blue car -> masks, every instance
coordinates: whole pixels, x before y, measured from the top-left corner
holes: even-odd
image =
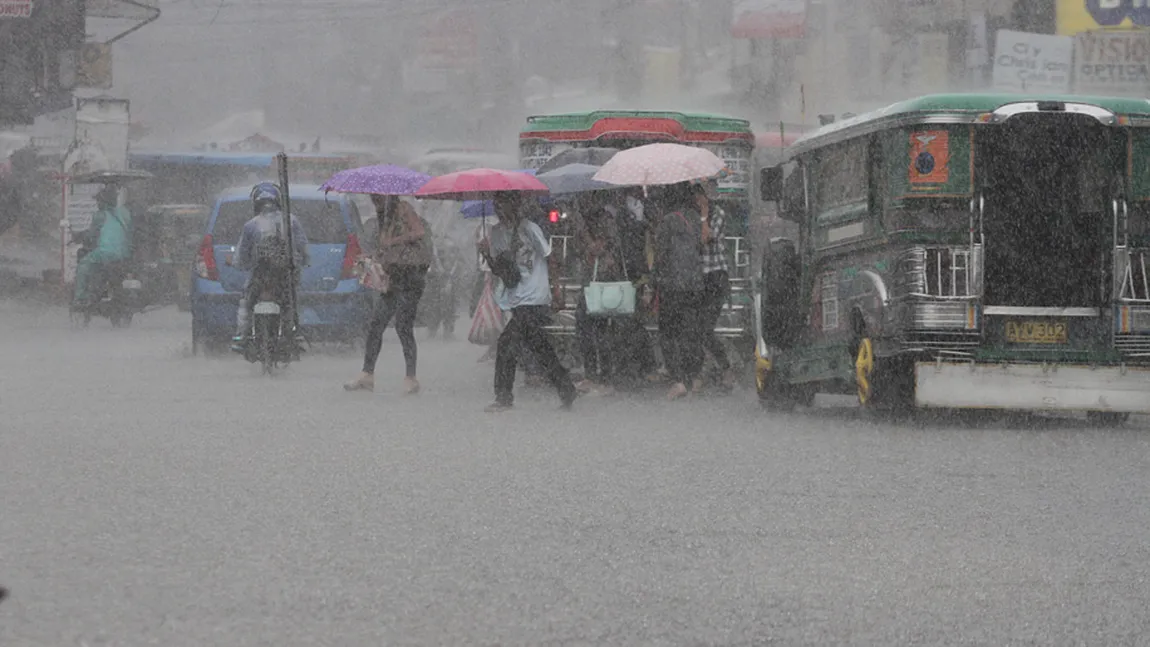
[[[315,186],[293,186],[291,190],[291,210],[308,236],[310,264],[302,270],[298,298],[300,323],[309,340],[351,341],[363,336],[371,304],[371,295],[359,283],[353,272],[355,259],[361,254],[362,221],[355,203],[340,194],[325,195]],[[217,352],[225,348],[235,333],[236,314],[243,287],[249,274],[228,265],[226,259],[234,253],[244,225],[254,215],[248,186],[224,191],[217,197],[192,270],[191,302],[193,351]]]

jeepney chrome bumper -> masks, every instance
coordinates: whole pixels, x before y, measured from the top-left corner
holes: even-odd
[[[1102,411],[1132,413],[1150,413],[1150,367],[1093,367],[1081,365],[1001,364],[981,364],[965,362],[918,362],[915,367],[915,402],[918,407],[1066,411]]]

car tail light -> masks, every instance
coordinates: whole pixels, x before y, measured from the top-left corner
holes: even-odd
[[[199,277],[209,280],[215,281],[219,281],[219,274],[214,255],[214,248],[212,236],[210,234],[204,236],[199,249],[196,264],[196,271]]]
[[[348,279],[355,278],[355,265],[356,261],[362,254],[362,249],[359,243],[358,238],[355,234],[349,234],[342,265],[341,279]]]

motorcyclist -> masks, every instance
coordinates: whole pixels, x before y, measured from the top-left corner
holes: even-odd
[[[126,260],[131,256],[132,222],[131,214],[126,208],[117,205],[117,186],[108,183],[96,195],[97,211],[89,228],[83,237],[87,246],[94,242],[94,247],[77,262],[73,302],[75,309],[90,306],[93,300],[89,290],[93,282],[103,279],[108,265]]]
[[[255,215],[245,224],[236,247],[237,251],[234,259],[228,259],[230,264],[238,269],[251,272],[244,288],[237,312],[237,328],[232,347],[235,352],[243,352],[251,333],[250,323],[253,309],[261,291],[268,286],[281,296],[284,309],[285,320],[294,323],[294,313],[290,311],[290,299],[283,298],[288,289],[286,253],[275,254],[276,242],[286,243],[286,235],[283,229],[282,196],[278,186],[270,182],[262,182],[254,186],[251,192],[251,198]],[[299,268],[308,265],[307,237],[294,214],[291,218],[292,243],[295,249],[296,275],[291,279],[298,284]],[[299,331],[293,331],[293,336]]]

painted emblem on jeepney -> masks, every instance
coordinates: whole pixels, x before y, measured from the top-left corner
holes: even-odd
[[[949,141],[948,132],[944,130],[911,133],[910,167],[909,171],[910,181],[915,184],[942,184],[947,182],[949,178]]]

